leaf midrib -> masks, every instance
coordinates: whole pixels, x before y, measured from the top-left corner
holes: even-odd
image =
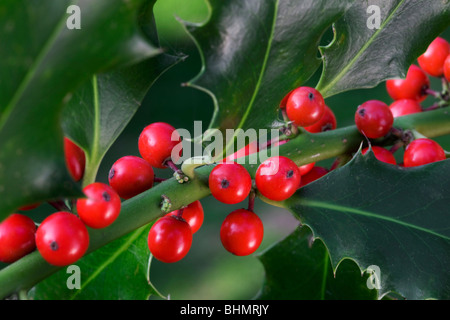
[[[80,294],[86,287],[92,281],[105,269],[111,264],[124,252],[131,246],[131,244],[146,230],[142,228],[135,231],[129,239],[117,249],[113,255],[112,255],[105,261],[100,265],[98,267],[83,283],[80,289],[76,291],[70,300],[74,300],[76,296]]]
[[[358,215],[386,221],[400,225],[404,227],[416,230],[430,234],[436,236],[445,240],[450,241],[450,237],[443,235],[432,230],[421,227],[416,225],[378,214],[371,212],[349,207],[312,200],[305,199],[301,201],[301,205],[306,206],[327,209],[340,212],[354,214]]]
[[[326,94],[330,87],[333,88],[336,83],[342,79],[342,78],[350,68],[359,58],[366,50],[375,40],[380,32],[384,31],[385,26],[391,21],[394,15],[403,4],[406,0],[401,0],[395,8],[389,15],[385,20],[380,27],[369,39],[361,48],[358,52],[342,70],[336,75],[332,81],[328,83],[325,87],[320,88],[320,81],[317,87],[321,92],[324,97],[329,96]]]
[[[252,97],[241,119],[241,120],[236,129],[239,129],[243,127],[253,106],[260,89],[267,66],[274,37],[275,30],[277,18],[278,16],[279,0],[277,0],[275,4],[274,12],[271,26],[271,30],[264,58],[258,80],[255,86]],[[226,153],[230,146],[234,144],[234,140],[237,134],[234,134],[232,140],[226,145],[225,151]]]

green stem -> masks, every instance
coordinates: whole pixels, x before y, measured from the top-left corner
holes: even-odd
[[[173,211],[183,206],[209,195],[209,190],[207,180],[198,178],[188,183],[179,184],[174,178],[161,183],[149,190],[133,198],[123,202],[121,213],[116,221],[109,227],[102,229],[89,229],[90,241],[90,245],[87,254],[88,254],[113,241],[153,221],[164,214],[160,208],[161,198],[161,194],[164,194],[171,199]],[[4,298],[12,294],[21,290],[27,290],[31,288],[36,284],[54,273],[61,268],[47,264],[37,250],[16,262],[11,264],[0,271],[0,299]],[[213,166],[198,167],[198,175],[201,177],[208,177]]]
[[[169,197],[173,211],[209,195],[208,177],[215,164],[196,167],[194,178],[186,183],[180,184],[173,178],[165,181],[137,196],[123,202],[120,217],[110,226],[103,229],[89,229],[90,243],[88,254],[117,239],[153,221],[164,214],[160,207],[162,194]],[[303,133],[279,147],[279,154],[290,158],[300,165],[352,153],[356,151],[365,139],[354,126],[347,127],[316,134]],[[41,281],[60,269],[59,267],[51,266],[36,251],[0,270],[0,299],[22,290],[28,290]],[[394,126],[404,129],[414,129],[421,134],[430,138],[450,134],[450,108],[443,108],[432,111],[395,118]],[[259,164],[249,164],[247,160],[244,165],[253,178]],[[392,139],[382,139],[372,142],[377,145],[387,145],[392,144]],[[262,160],[264,150],[259,153],[257,159]],[[275,205],[281,204],[271,203]]]

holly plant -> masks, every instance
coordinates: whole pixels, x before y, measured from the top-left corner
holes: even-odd
[[[197,276],[184,271],[180,264],[191,258],[193,245],[200,242],[236,259],[254,259],[265,271],[257,292],[246,299],[450,299],[450,227],[450,164],[448,157],[450,126],[450,1],[402,0],[204,0],[209,16],[201,23],[177,19],[201,60],[195,75],[182,81],[186,106],[192,90],[204,96],[212,103],[185,110],[185,117],[168,107],[150,117],[125,140],[134,152],[123,151],[111,164],[106,157],[138,116],[141,108],[156,109],[157,105],[145,103],[163,76],[193,59],[179,47],[160,45],[155,0],[101,0],[57,1],[1,0],[0,11],[0,299],[170,299],[170,294],[151,281],[154,263],[177,269],[185,278]],[[288,234],[272,242],[268,230],[286,212],[294,222]],[[222,222],[213,226],[219,250],[202,230],[213,216]],[[208,115],[208,123],[194,133],[191,118],[199,114]],[[348,97],[357,92],[365,98],[356,105]],[[163,96],[169,106],[175,94]],[[240,273],[237,267],[228,263],[231,272]],[[373,87],[386,94],[371,95]],[[72,272],[79,282],[67,279]]]

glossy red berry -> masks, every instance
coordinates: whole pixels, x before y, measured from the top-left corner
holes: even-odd
[[[167,263],[173,263],[185,258],[191,247],[193,238],[191,229],[188,223],[183,218],[171,215],[169,216],[165,216],[157,220],[150,229],[148,236],[148,247],[153,256],[160,261]]]
[[[162,122],[157,122],[151,124],[144,128],[139,137],[138,146],[140,154],[144,159],[150,163],[152,167],[161,169],[166,168],[166,161],[170,159],[175,162],[180,158],[182,149],[181,146],[181,138],[175,128],[169,124]]]
[[[139,157],[135,156],[124,156],[116,161],[111,168],[109,172],[108,179],[110,185],[122,199],[128,199],[133,197],[152,187],[154,182],[154,171],[150,163]]]
[[[302,179],[300,187],[302,187],[324,176],[329,172],[326,168],[318,166],[314,166],[309,172],[303,176],[302,175]]]
[[[269,199],[276,201],[280,201],[288,199],[299,187],[301,180],[300,172],[298,166],[289,158],[282,156],[272,157],[261,163],[256,172],[255,179],[257,189],[262,195]]]
[[[335,115],[331,109],[326,105],[325,104],[325,109],[323,114],[320,120],[314,124],[310,126],[304,127],[305,130],[311,133],[317,133],[336,129],[337,125],[337,121]]]
[[[197,232],[199,230],[203,223],[204,219],[204,211],[202,206],[199,200],[195,201],[184,208],[182,210],[181,218],[182,218],[188,223],[191,228],[193,234]],[[181,209],[172,212],[166,215],[173,215],[178,216],[180,215],[180,211]]]
[[[35,238],[36,226],[32,219],[24,215],[15,213],[9,216],[0,223],[0,262],[9,263],[15,262],[35,249]]]
[[[372,151],[375,157],[380,161],[394,165],[396,165],[396,160],[394,156],[390,151],[378,146],[372,146]],[[362,150],[362,154],[364,155],[368,152],[369,148],[367,147]]]
[[[86,252],[89,246],[89,234],[85,225],[77,216],[68,212],[61,211],[52,214],[42,221],[37,229],[36,236],[36,245],[38,250],[44,259],[49,263],[56,266],[64,266],[69,265],[79,260]]]
[[[313,163],[306,164],[298,167],[299,169],[300,175],[303,176],[305,175],[312,170],[312,169],[315,165],[315,162],[311,162]]]
[[[325,103],[323,98],[320,92],[313,88],[304,86],[293,90],[289,97],[287,101],[286,108],[287,117],[297,125],[303,127],[310,126],[314,124],[320,120],[324,112],[325,108]]]
[[[386,87],[387,91],[391,98],[395,100],[404,99],[412,99],[416,100],[420,102],[424,100],[427,96],[425,90],[429,88],[430,84],[429,78],[426,74],[422,69],[415,65],[411,65],[408,70],[407,75],[405,79],[392,79],[386,81]]]
[[[87,198],[82,198],[78,199],[76,204],[77,212],[81,220],[89,227],[97,229],[106,227],[112,224],[118,218],[121,208],[121,200],[117,193],[108,185],[100,182],[96,182],[86,186],[83,191]]]
[[[251,176],[243,166],[237,163],[220,163],[212,170],[209,176],[209,188],[213,197],[222,202],[228,204],[235,204],[244,200],[249,194],[251,190],[252,184]]]
[[[245,256],[251,254],[257,250],[263,239],[264,233],[264,229],[262,221],[254,212],[243,209],[238,209],[227,215],[221,226],[220,233],[220,237],[222,244],[227,251],[237,256]]]
[[[415,140],[408,144],[405,150],[403,159],[405,167],[410,167],[419,166],[438,161],[445,160],[446,158],[445,152],[439,144],[433,140],[425,138],[421,138]]]
[[[77,182],[81,180],[84,176],[85,166],[86,160],[84,151],[77,145],[73,141],[66,137],[64,139],[64,145],[65,159],[66,165],[73,179]]]
[[[281,109],[285,109],[287,104],[287,102],[289,98],[289,97],[294,90],[291,90],[288,94],[287,93],[281,101],[279,106]]]
[[[389,107],[394,117],[394,118],[410,114],[422,112],[422,108],[420,104],[417,100],[409,99],[401,99],[393,102]]]
[[[444,63],[444,75],[447,81],[450,82],[450,54],[449,54],[446,59]]]
[[[419,66],[428,74],[434,77],[439,77],[443,75],[444,71],[444,62],[447,57],[450,53],[450,44],[444,38],[438,37],[430,43],[427,49],[418,59]]]
[[[358,106],[357,110],[355,114],[355,123],[359,131],[369,138],[376,139],[385,136],[390,130],[393,124],[394,119],[391,111],[388,105],[381,101],[375,100],[369,100]]]

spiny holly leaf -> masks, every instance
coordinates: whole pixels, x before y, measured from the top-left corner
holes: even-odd
[[[377,160],[371,151],[364,156],[359,153],[346,165],[339,169],[334,170],[320,179],[302,188],[291,198],[284,203],[289,210],[313,230],[314,236],[323,240],[329,251],[334,268],[342,259],[349,258],[354,259],[363,271],[372,265],[380,267],[380,295],[393,291],[408,299],[422,299],[429,298],[446,299],[450,298],[450,280],[447,274],[447,267],[450,262],[450,221],[448,217],[448,205],[450,198],[450,176],[442,173],[450,171],[450,161],[446,160],[415,168],[407,168],[386,164]]]
[[[325,64],[321,78],[317,88],[326,97],[348,90],[359,88],[373,87],[386,79],[406,76],[406,71],[416,58],[424,52],[431,41],[450,25],[450,1],[396,0],[362,0],[355,3],[335,25],[335,39],[329,46],[321,48]]]
[[[324,32],[343,15],[354,0],[337,1],[311,0],[300,1],[294,0],[271,0],[267,1],[253,0],[244,1],[238,0],[209,0],[211,8],[211,15],[208,21],[202,25],[185,24],[199,48],[203,61],[203,68],[199,75],[186,84],[208,92],[213,98],[215,105],[215,111],[210,127],[222,130],[229,128],[243,128],[241,129],[270,127],[277,119],[279,103],[288,92],[306,81],[312,76],[322,62],[317,58],[319,41]]]
[[[0,199],[0,220],[22,205],[66,196],[77,196],[81,194],[78,187],[73,182],[65,166],[63,148],[63,135],[60,123],[61,110],[75,90],[95,73],[138,62],[160,53],[160,49],[153,47],[143,35],[138,24],[138,11],[146,1],[140,0],[121,1],[117,0],[78,1],[76,5],[80,8],[81,29],[69,29],[65,24],[70,15],[66,13],[71,1],[25,1],[5,0],[0,3],[0,67],[2,74],[0,81]]]
[[[98,168],[106,152],[117,138],[134,115],[152,84],[168,69],[183,59],[183,57],[177,57],[166,54],[161,54],[134,65],[125,67],[109,72],[100,74],[95,76],[77,91],[64,109],[63,118],[63,126],[65,134],[75,141],[86,151],[87,162],[83,185],[86,185],[95,181]],[[153,13],[153,6],[155,1],[150,1],[141,11],[139,22],[152,44],[159,45]]]
[[[75,264],[80,272],[79,279],[72,269],[63,268],[55,274],[41,282],[30,291],[31,298],[38,300],[53,300],[57,299],[66,300],[95,300],[99,299],[114,300],[125,300],[148,299],[149,295],[158,294],[149,283],[147,277],[149,258],[150,253],[147,244],[147,237],[150,226],[144,226],[88,255]],[[79,283],[79,288],[73,287]]]
[[[265,300],[297,300],[301,299],[322,300],[365,299],[377,299],[377,291],[372,284],[367,285],[368,275],[362,275],[358,266],[351,260],[347,259],[341,262],[335,275],[330,262],[328,252],[322,241],[318,240],[313,241],[311,230],[306,226],[301,226],[283,240],[267,250],[259,257],[265,268],[266,274],[263,287],[257,298]]]

